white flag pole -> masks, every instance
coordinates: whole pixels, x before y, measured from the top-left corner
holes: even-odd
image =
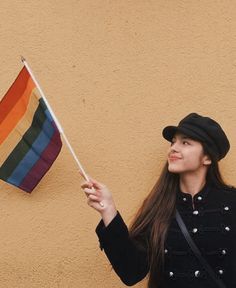
[[[23,56],[21,56],[21,60],[32,78],[38,90],[46,104],[48,109],[54,120],[59,130],[65,141],[65,142],[69,149],[79,168],[80,172],[80,173],[84,178],[87,181],[89,181],[89,177],[87,175],[74,151],[67,138],[64,132],[60,123],[54,113],[51,107],[46,98],[44,93],[41,88],[32,71],[28,64]],[[103,204],[104,203],[100,202],[100,205],[103,206]]]

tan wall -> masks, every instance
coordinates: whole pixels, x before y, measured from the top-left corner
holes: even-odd
[[[0,96],[4,94],[21,68],[20,54],[26,57],[63,126],[65,131],[87,172],[110,187],[120,211],[128,223],[137,208],[156,180],[165,159],[168,145],[161,137],[162,126],[176,123],[188,113],[193,111],[216,118],[226,130],[232,145],[230,154],[221,163],[226,180],[236,185],[235,176],[236,138],[235,134],[236,120],[236,1],[193,1],[140,0],[134,1],[70,0],[64,1],[40,0],[0,0],[0,84]],[[65,144],[62,152],[53,166],[34,192],[30,195],[4,183],[0,182],[0,287],[18,288],[59,287],[81,288],[100,287],[124,287],[113,271],[99,248],[94,230],[100,216],[87,206],[85,198],[80,188],[82,180],[77,171],[77,167]],[[144,281],[136,287],[146,287]]]

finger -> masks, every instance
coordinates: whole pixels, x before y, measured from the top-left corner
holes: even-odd
[[[84,193],[88,195],[88,196],[92,194],[95,195],[97,195],[96,190],[88,188],[84,188],[83,191],[84,189]]]
[[[90,194],[89,196],[88,194],[88,198],[92,201],[97,202],[101,202],[101,201],[100,197],[99,197],[95,195]]]
[[[89,206],[97,210],[97,211],[101,211],[103,209],[103,205],[100,205],[102,204],[96,201],[94,201],[88,198],[87,203]]]
[[[83,182],[81,185],[81,187],[82,189],[87,188],[92,188],[93,186],[94,185],[90,182]]]

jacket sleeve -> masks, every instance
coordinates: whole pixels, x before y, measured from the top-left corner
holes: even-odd
[[[148,265],[147,256],[147,252],[137,247],[130,239],[128,229],[121,216],[118,211],[118,213],[108,226],[106,228],[105,226],[102,220],[101,220],[96,229],[97,234],[99,239],[101,249],[105,249],[104,250],[113,268],[124,284],[131,286],[142,280],[147,274],[149,269]]]

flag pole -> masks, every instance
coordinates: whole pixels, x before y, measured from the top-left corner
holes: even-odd
[[[89,182],[89,178],[86,173],[78,158],[75,153],[66,136],[59,121],[56,116],[47,100],[45,95],[40,86],[26,60],[23,56],[21,56],[21,60],[32,78],[38,90],[46,104],[49,111],[57,126],[59,131],[63,137],[65,141],[65,142],[69,149],[71,153],[79,168],[80,173],[83,178],[87,181]],[[98,203],[101,205],[99,206],[104,207],[104,204],[101,202]],[[93,186],[92,189],[94,190]]]
[[[68,140],[60,123],[47,100],[44,93],[41,88],[32,71],[28,64],[23,56],[21,56],[21,60],[32,78],[34,82],[42,97],[46,104],[49,111],[59,130],[65,141],[78,166],[82,176],[83,176],[86,181],[89,181],[89,179],[82,166],[73,149]]]
[[[51,114],[59,130],[65,141],[65,142],[74,158],[76,162],[79,167],[80,173],[84,178],[87,181],[89,181],[89,178],[86,173],[74,151],[67,138],[64,132],[60,123],[54,113],[51,107],[46,98],[44,93],[41,88],[33,73],[26,60],[23,56],[21,56],[21,60],[32,78],[35,84],[41,95],[47,106],[47,107]],[[103,203],[99,203],[101,204]],[[102,206],[104,205],[100,205]]]

